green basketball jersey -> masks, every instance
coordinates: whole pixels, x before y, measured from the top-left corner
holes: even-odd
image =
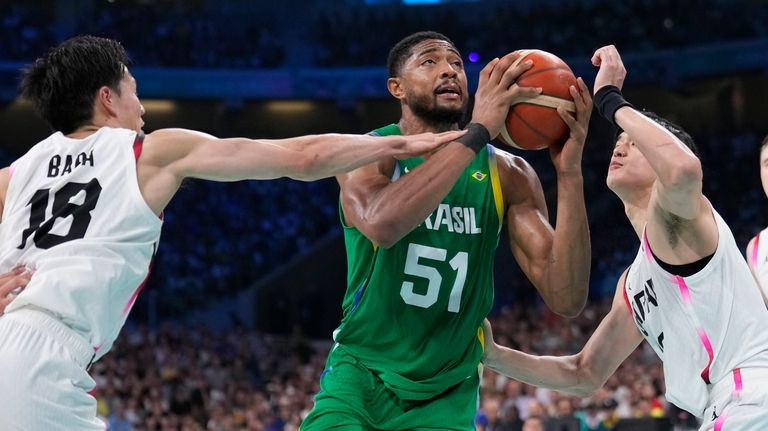
[[[450,192],[425,221],[390,248],[384,249],[374,244],[355,228],[345,226],[344,230],[348,264],[348,286],[343,303],[344,318],[333,336],[339,348],[345,349],[371,370],[403,400],[419,400],[432,398],[477,372],[483,349],[481,326],[493,303],[493,264],[503,216],[503,203],[494,148],[488,145],[463,172]],[[423,162],[423,157],[397,161],[392,181],[396,181]],[[397,125],[390,125],[372,132],[381,135],[401,134]]]

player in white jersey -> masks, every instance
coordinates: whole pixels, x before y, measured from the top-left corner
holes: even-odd
[[[756,236],[751,239],[746,248],[746,255],[748,263],[756,278],[761,288],[764,299],[768,305],[768,227],[759,232]],[[768,135],[762,141],[759,160],[761,181],[764,192],[768,197]]]
[[[1,284],[0,333],[0,430],[81,430],[104,429],[105,425],[96,417],[96,401],[88,392],[95,386],[86,368],[109,350],[142,287],[158,242],[162,223],[160,215],[186,177],[223,181],[288,177],[305,180],[331,176],[386,157],[410,157],[447,145],[463,145],[454,141],[464,132],[383,137],[347,135],[318,135],[279,140],[219,139],[201,132],[179,129],[159,130],[143,136],[143,108],[136,93],[136,82],[127,69],[128,57],[117,41],[87,36],[73,38],[52,49],[23,73],[22,92],[56,131],[7,168],[0,170],[0,198],[2,217],[0,228],[0,271],[10,271],[0,281],[26,287],[8,303],[7,288]]]
[[[626,73],[619,54],[613,46],[605,46],[595,52],[591,62],[600,67],[595,82],[595,104],[602,115],[622,130],[615,144],[607,177],[607,185],[623,202],[626,214],[640,240],[638,255],[629,268],[620,277],[611,309],[579,354],[561,357],[540,357],[499,346],[493,340],[487,323],[485,363],[489,368],[527,383],[585,396],[599,389],[645,337],[663,362],[668,399],[704,420],[700,430],[764,431],[768,425],[768,312],[763,305],[759,289],[728,227],[702,193],[702,170],[689,135],[673,124],[654,115],[640,112],[627,103],[620,92]]]

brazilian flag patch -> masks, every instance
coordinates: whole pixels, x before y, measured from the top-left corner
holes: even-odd
[[[479,170],[472,172],[471,177],[478,182],[482,182],[487,178],[487,174]]]

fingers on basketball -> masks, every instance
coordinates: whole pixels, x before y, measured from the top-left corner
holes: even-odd
[[[562,145],[568,137],[570,132],[568,125],[557,111],[557,106],[562,106],[570,113],[576,113],[576,107],[570,86],[577,87],[579,84],[570,67],[561,59],[555,55],[542,50],[516,50],[515,62],[532,61],[533,65],[517,77],[516,83],[521,87],[541,87],[541,94],[534,94],[530,97],[518,98],[510,109],[499,138],[503,143],[520,149],[531,150],[539,150],[555,145]]]

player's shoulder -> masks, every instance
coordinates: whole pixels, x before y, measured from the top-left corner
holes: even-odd
[[[143,141],[145,150],[141,153],[147,155],[149,159],[156,158],[166,162],[181,158],[188,154],[198,145],[215,141],[216,137],[203,132],[189,129],[177,128],[168,128],[164,129],[159,129],[145,135]]]
[[[339,174],[336,177],[338,183],[343,192],[347,190],[351,184],[363,184],[368,185],[378,183],[385,181],[396,181],[408,173],[410,169],[405,162],[399,162],[395,158],[387,157],[357,168],[351,171]]]
[[[193,136],[205,136],[204,133],[182,128],[166,128],[162,129],[158,129],[144,136],[145,143],[160,142],[169,142],[181,140]]]
[[[497,165],[504,195],[515,201],[543,193],[541,184],[537,174],[531,165],[524,158],[494,147],[494,152],[496,156]]]
[[[510,177],[514,179],[516,177],[524,177],[530,179],[536,179],[538,182],[538,177],[533,168],[524,158],[511,153],[494,146],[493,151],[495,155],[500,175]]]

